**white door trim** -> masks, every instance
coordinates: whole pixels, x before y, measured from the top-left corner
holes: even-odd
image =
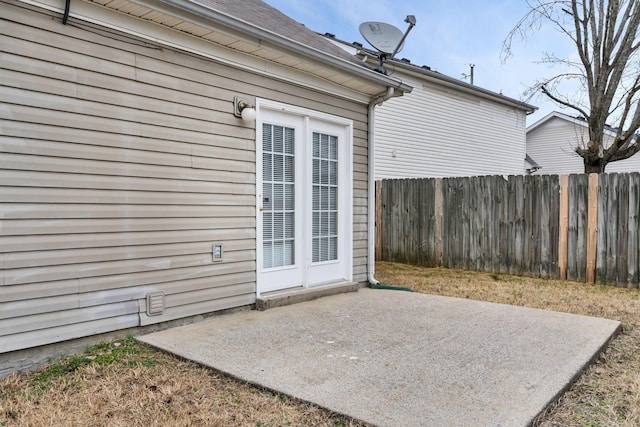
[[[257,295],[267,292],[293,287],[309,287],[352,280],[353,274],[353,122],[348,119],[304,108],[262,99],[256,99],[256,255],[257,259],[256,266]],[[301,224],[296,224],[296,230],[301,229],[300,239],[296,248],[296,267],[281,269],[284,275],[288,269],[293,273],[297,268],[301,268],[301,279],[298,284],[293,284],[288,278],[271,275],[273,270],[263,273],[263,233],[262,210],[263,199],[262,188],[263,167],[262,150],[262,125],[275,117],[285,117],[281,114],[291,117],[291,123],[285,126],[297,128],[302,125],[301,132],[296,131],[296,156],[300,158],[296,162],[296,205],[301,207]],[[339,171],[338,175],[339,207],[338,229],[339,239],[339,262],[311,263],[311,197],[303,186],[309,183],[311,158],[311,149],[312,133],[328,129],[339,137]],[[273,283],[274,279],[283,284]]]

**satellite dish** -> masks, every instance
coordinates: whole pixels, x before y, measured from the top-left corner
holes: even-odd
[[[359,27],[360,33],[369,44],[379,51],[386,54],[392,54],[401,50],[404,44],[403,39],[403,33],[396,27],[392,25],[380,22],[364,22]]]
[[[388,74],[383,64],[387,59],[387,55],[389,55],[389,59],[393,59],[396,53],[400,51],[404,45],[404,41],[409,33],[416,23],[415,15],[408,15],[405,20],[409,25],[407,31],[403,34],[399,29],[392,25],[380,22],[364,22],[358,27],[361,34],[368,43],[380,52],[379,59],[379,66],[374,70],[384,74]]]

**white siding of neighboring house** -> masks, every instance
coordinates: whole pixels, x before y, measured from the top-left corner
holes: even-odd
[[[588,131],[585,125],[574,123],[572,119],[553,116],[527,133],[527,152],[542,168],[535,174],[561,174],[584,173],[584,166],[583,159],[574,152],[575,147],[580,143],[588,138]],[[640,171],[640,155],[636,155],[631,158],[610,163],[606,167],[605,172],[635,172]]]
[[[403,76],[403,81],[414,87],[413,91],[400,98],[387,101],[376,110],[376,179],[416,177],[441,177],[524,174],[526,115],[524,111],[453,89],[434,85],[409,76]]]
[[[242,94],[293,104],[354,120],[354,241],[353,280],[366,281],[367,249],[367,105],[272,79],[101,28],[86,25],[62,25],[58,14],[11,0],[2,4],[0,44],[0,231],[0,353],[250,304],[256,299],[256,251],[255,128],[232,116],[232,97]],[[164,291],[167,300],[164,315],[146,316],[145,296],[150,291]],[[224,243],[224,261],[212,263],[211,243]]]

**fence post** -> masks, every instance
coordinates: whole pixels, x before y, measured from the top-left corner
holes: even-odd
[[[435,189],[434,214],[435,220],[434,229],[435,237],[434,241],[435,251],[435,260],[438,267],[442,267],[442,257],[443,247],[442,232],[443,210],[443,193],[442,178],[435,178]]]
[[[595,283],[596,271],[597,241],[598,207],[598,174],[593,173],[589,175],[588,200],[588,221],[587,242],[586,283]]]
[[[559,210],[558,255],[558,260],[559,280],[567,280],[568,245],[568,222],[569,200],[569,190],[568,192],[569,179],[569,175],[561,175],[559,180],[560,190]]]
[[[382,220],[382,181],[376,179],[375,184],[375,234],[376,232],[375,241],[375,260],[380,261],[383,259],[382,254],[382,235],[383,231]]]

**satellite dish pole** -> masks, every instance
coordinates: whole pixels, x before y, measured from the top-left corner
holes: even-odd
[[[416,24],[416,19],[414,15],[408,15],[405,19],[404,23],[405,22],[409,24],[409,26],[403,35],[401,39],[389,59],[393,59],[396,53],[401,49],[403,45],[405,40],[409,33]]]
[[[383,63],[388,59],[393,59],[395,55],[403,48],[406,37],[416,23],[416,18],[412,15],[408,15],[405,20],[410,25],[404,34],[397,28],[389,24],[378,22],[365,22],[360,25],[359,29],[361,34],[369,44],[379,51],[379,66],[374,70],[386,75],[387,73]]]

